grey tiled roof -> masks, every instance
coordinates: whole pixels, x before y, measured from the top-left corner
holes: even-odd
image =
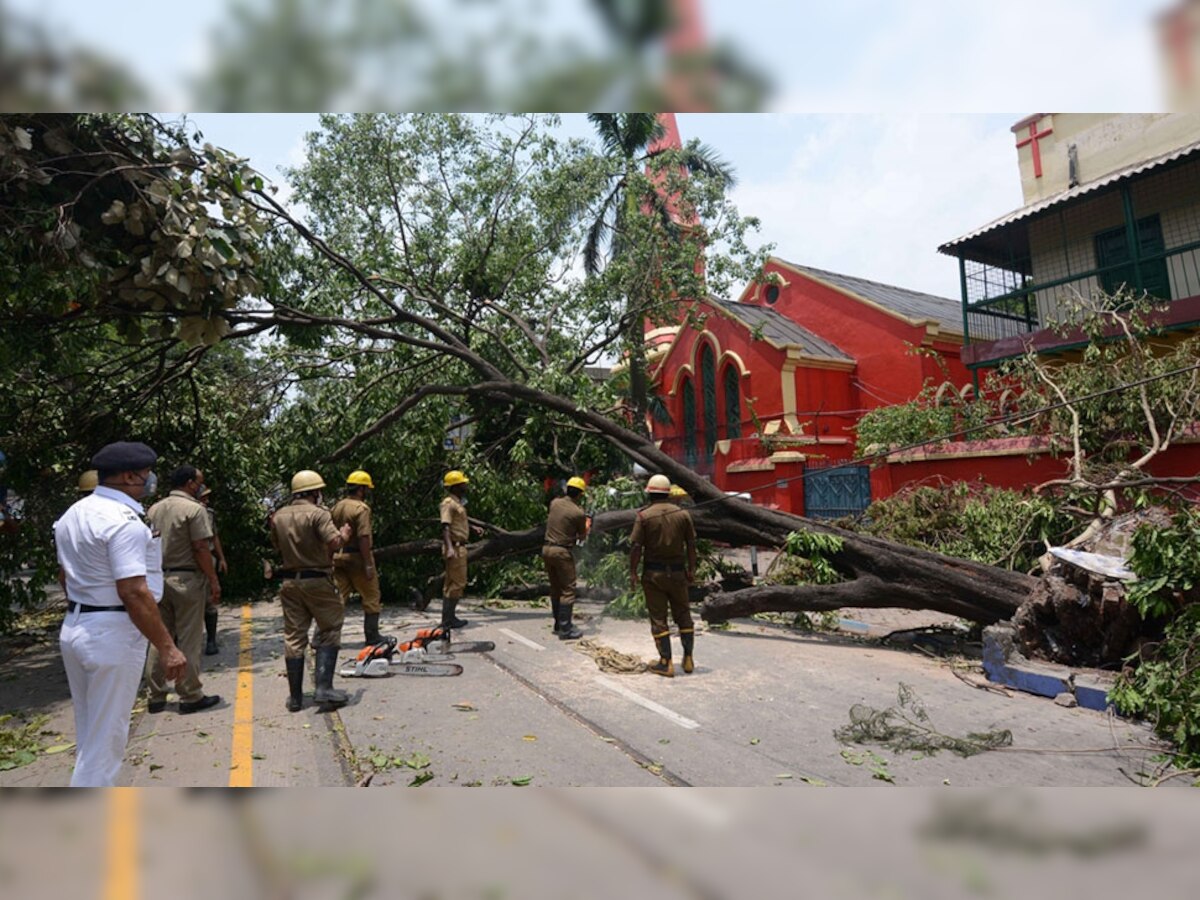
[[[856,361],[833,344],[814,334],[773,309],[749,304],[742,304],[710,296],[709,302],[731,314],[753,332],[761,327],[762,336],[777,346],[796,346],[809,356],[851,363]]]
[[[962,333],[962,309],[960,301],[880,283],[857,277],[849,276],[787,262],[788,267],[822,280],[908,318],[918,320],[933,320],[943,328],[957,334]]]

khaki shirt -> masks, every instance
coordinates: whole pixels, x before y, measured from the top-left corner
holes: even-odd
[[[577,541],[586,537],[586,514],[574,499],[564,496],[553,499],[550,505],[546,524],[544,544],[566,547],[572,547]]]
[[[673,564],[686,563],[686,546],[695,543],[695,533],[693,521],[689,513],[672,503],[664,501],[652,504],[638,512],[631,535],[631,542],[643,544],[646,561]]]
[[[209,541],[213,534],[206,509],[191,495],[181,490],[174,490],[166,497],[152,505],[145,514],[154,531],[161,533],[162,545],[162,565],[164,569],[179,568],[198,569],[192,545],[193,541]]]
[[[346,497],[337,502],[331,511],[332,519],[336,527],[340,528],[348,522],[351,526],[351,536],[347,543],[346,547],[356,552],[359,548],[358,541],[359,537],[370,537],[372,533],[371,510],[368,504],[356,498]]]
[[[440,522],[444,525],[450,525],[450,540],[455,543],[466,543],[469,539],[469,524],[466,509],[454,495],[448,495],[441,501],[440,510]]]
[[[270,534],[272,543],[281,554],[284,568],[289,570],[306,569],[332,570],[331,553],[327,544],[339,534],[327,509],[303,500],[295,500],[290,504],[281,508],[274,514]]]

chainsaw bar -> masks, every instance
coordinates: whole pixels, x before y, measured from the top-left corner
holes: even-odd
[[[462,675],[463,667],[457,663],[435,662],[424,662],[418,663],[410,662],[408,663],[392,663],[390,668],[393,673],[403,675],[428,676],[453,676]]]

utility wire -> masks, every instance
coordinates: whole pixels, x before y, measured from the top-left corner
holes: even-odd
[[[822,473],[845,468],[855,467],[896,454],[930,445],[944,443],[956,436],[971,434],[1001,425],[1033,419],[1052,411],[1190,372],[1200,370],[1200,362],[1192,365],[1119,385],[1078,397],[1050,404],[1035,410],[1010,414],[990,422],[964,429],[957,429],[949,433],[887,450],[832,466],[821,468]],[[802,474],[774,480],[750,488],[748,492],[765,489],[771,486],[804,479]],[[693,508],[731,501],[738,498],[728,496],[693,503]]]

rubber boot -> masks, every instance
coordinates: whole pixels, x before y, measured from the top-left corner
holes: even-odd
[[[290,695],[286,703],[286,707],[289,712],[296,712],[302,709],[303,701],[304,657],[285,658]]]
[[[344,691],[332,687],[334,673],[337,663],[338,652],[340,648],[335,646],[325,646],[315,649],[315,669],[314,680],[316,687],[314,694],[314,701],[319,704],[328,705],[344,705],[348,700],[348,694]]]
[[[216,640],[218,621],[218,608],[206,605],[204,616],[205,626],[207,638],[204,654],[209,656],[215,655],[220,651]]]
[[[573,604],[563,604],[560,611],[558,635],[560,640],[573,640],[583,637],[583,632],[573,624]]]
[[[365,642],[364,646],[371,646],[381,641],[381,636],[378,628],[380,616],[380,613],[364,613],[364,636]]]
[[[561,633],[561,602],[559,599],[551,598],[552,613],[553,619],[553,633],[557,635]]]
[[[681,640],[683,648],[683,657],[682,668],[685,673],[692,673],[694,669],[693,655],[694,643],[694,632],[691,631],[687,632],[681,632]]]
[[[649,672],[666,677],[674,677],[674,671],[671,656],[670,634],[654,639],[659,651],[659,659],[647,667]]]
[[[441,623],[442,627],[448,630],[453,629],[460,629],[464,627],[468,624],[466,620],[458,618],[455,613],[460,598],[444,598],[442,604],[442,612]]]

